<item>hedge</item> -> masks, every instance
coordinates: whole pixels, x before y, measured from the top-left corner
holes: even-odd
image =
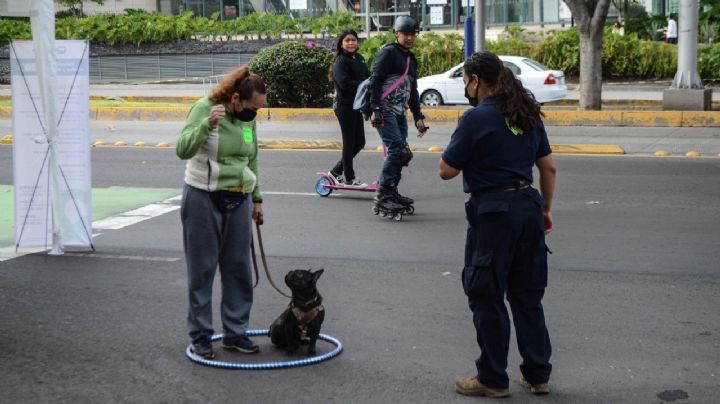
[[[278,107],[328,107],[331,103],[330,95],[333,91],[333,87],[328,78],[329,68],[332,62],[334,55],[332,51],[309,42],[288,42],[277,44],[262,50],[253,58],[249,66],[252,71],[260,75],[268,85],[267,101],[269,106]]]

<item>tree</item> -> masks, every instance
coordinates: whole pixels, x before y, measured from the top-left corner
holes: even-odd
[[[720,0],[700,0],[700,10],[699,21],[705,25],[707,40],[708,38],[708,44],[712,44],[714,33],[713,26],[720,23]]]
[[[580,39],[580,92],[579,109],[600,110],[602,106],[601,98],[602,88],[602,41],[603,31],[609,8],[610,0],[564,0],[570,9],[579,31]]]
[[[60,5],[68,7],[71,12],[78,18],[84,16],[83,7],[84,0],[56,0]],[[97,4],[102,5],[104,4],[104,0],[88,0]]]

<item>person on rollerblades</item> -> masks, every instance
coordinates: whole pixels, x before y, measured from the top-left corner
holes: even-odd
[[[384,46],[377,57],[372,69],[370,90],[371,124],[376,128],[387,150],[387,157],[384,161],[374,202],[373,212],[391,216],[397,219],[402,217],[402,213],[410,213],[414,212],[413,199],[400,195],[397,188],[401,178],[402,168],[409,165],[413,155],[407,142],[408,126],[405,112],[410,108],[415,126],[418,131],[418,136],[422,137],[428,128],[425,124],[425,117],[421,111],[417,86],[417,60],[411,50],[419,31],[419,25],[416,20],[408,16],[399,16],[394,22],[395,41]]]

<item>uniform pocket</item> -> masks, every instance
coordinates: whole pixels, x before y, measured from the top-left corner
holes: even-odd
[[[462,274],[462,281],[465,294],[469,297],[476,298],[491,297],[496,295],[498,290],[497,281],[497,277],[492,266],[493,253],[486,253],[484,254],[474,254],[471,265],[464,268]]]

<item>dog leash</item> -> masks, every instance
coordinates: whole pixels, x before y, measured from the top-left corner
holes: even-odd
[[[260,229],[260,225],[256,221],[256,230],[262,263],[267,277],[272,287],[282,295],[288,298],[292,299],[292,296],[287,295],[281,290],[277,286],[274,282],[270,274],[267,263]],[[253,265],[255,273],[256,281],[254,287],[258,285],[259,279],[259,274],[255,251],[254,244],[255,244],[253,240],[251,243],[251,250]]]

